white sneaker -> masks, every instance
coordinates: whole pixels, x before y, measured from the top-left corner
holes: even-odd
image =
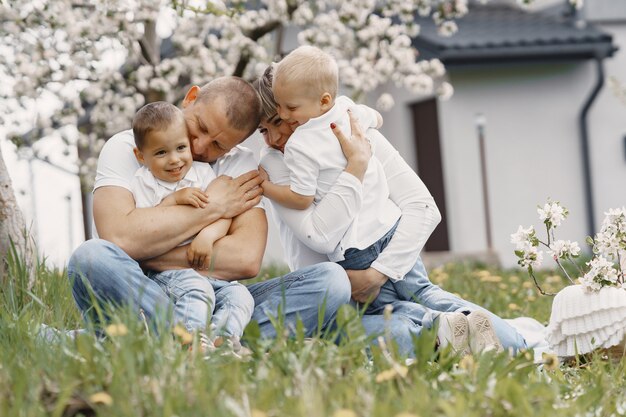
[[[438,319],[439,325],[437,335],[440,349],[445,347],[451,345],[453,352],[462,356],[469,354],[468,338],[469,334],[469,323],[467,318],[463,313],[457,312],[447,312],[445,313],[441,313]]]
[[[467,317],[469,324],[469,345],[473,354],[477,354],[486,351],[493,350],[497,352],[503,352],[503,347],[499,339],[494,330],[493,325],[488,315],[482,311],[475,311],[470,313]]]

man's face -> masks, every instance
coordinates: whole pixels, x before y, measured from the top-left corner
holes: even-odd
[[[312,118],[320,117],[327,109],[322,109],[321,98],[314,98],[302,94],[302,88],[291,83],[282,82],[275,85],[273,92],[275,100],[277,104],[277,111],[280,118],[294,129],[306,123]]]
[[[191,145],[194,160],[205,162],[214,162],[244,140],[248,133],[231,127],[221,104],[221,100],[216,100],[210,100],[206,103],[196,100],[191,102],[183,103],[183,112]]]
[[[142,149],[135,151],[138,160],[150,170],[154,177],[167,182],[177,182],[184,178],[192,164],[192,156],[184,121],[180,120],[163,130],[155,130],[150,132],[146,135]]]
[[[276,115],[270,118],[262,120],[259,127],[259,131],[262,135],[267,145],[284,153],[284,148],[286,143],[293,132],[294,128]]]

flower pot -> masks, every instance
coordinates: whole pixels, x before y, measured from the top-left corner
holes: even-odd
[[[620,357],[624,355],[624,344],[626,333],[626,290],[615,287],[604,287],[595,292],[586,292],[581,285],[571,285],[562,290],[554,297],[551,316],[546,335],[547,341],[558,356],[565,357],[589,353],[597,349],[606,349],[607,354],[612,357]]]

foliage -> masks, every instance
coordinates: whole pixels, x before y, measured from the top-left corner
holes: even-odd
[[[67,147],[65,155],[73,161],[84,191],[90,191],[98,153],[105,139],[129,126],[135,111],[145,103],[157,100],[178,102],[190,84],[201,85],[220,75],[233,74],[255,79],[267,65],[285,52],[283,39],[289,29],[299,29],[298,42],[317,45],[333,53],[338,60],[343,84],[355,95],[373,90],[389,80],[414,92],[451,94],[450,84],[440,82],[445,70],[439,61],[416,61],[417,53],[410,41],[419,31],[414,21],[415,15],[432,16],[446,35],[456,30],[452,22],[467,12],[466,0],[366,1],[318,0],[209,1],[147,0],[126,1],[114,0],[17,0],[0,2],[0,75],[12,84],[0,88],[0,116],[13,141],[26,156],[52,161],[35,143],[40,137],[59,136]],[[388,94],[380,100],[381,106],[388,107],[393,101]]]
[[[540,219],[545,226],[547,239],[543,241],[539,239],[533,226],[526,228],[519,226],[517,232],[511,235],[511,242],[516,245],[515,254],[519,257],[518,264],[527,269],[540,292],[545,295],[555,295],[551,293],[546,293],[539,285],[533,271],[542,265],[543,253],[538,249],[540,245],[547,247],[550,255],[570,282],[574,284],[573,280],[562,262],[568,261],[577,268],[579,276],[578,281],[588,291],[596,291],[605,286],[614,286],[626,289],[626,234],[626,208],[610,209],[606,213],[600,230],[594,238],[588,237],[587,242],[592,246],[593,256],[586,264],[588,268],[585,273],[574,260],[579,257],[581,251],[578,243],[567,240],[556,240],[554,231],[569,214],[568,210],[557,202],[548,201],[543,207],[539,206],[537,211]]]
[[[118,331],[99,339],[92,329],[74,339],[63,337],[49,341],[36,336],[42,322],[65,330],[75,328],[82,323],[73,302],[66,274],[61,271],[51,271],[42,266],[32,292],[23,291],[20,277],[8,277],[15,285],[0,290],[0,415],[17,417],[91,415],[108,416],[277,416],[524,416],[578,416],[623,415],[626,411],[624,361],[617,365],[596,359],[583,367],[535,366],[528,351],[512,358],[488,353],[477,357],[456,358],[445,352],[438,357],[433,353],[433,333],[426,333],[416,341],[417,361],[408,365],[395,354],[391,343],[372,349],[370,357],[363,349],[366,339],[352,309],[346,308],[340,315],[340,325],[347,337],[339,344],[330,343],[331,334],[308,341],[299,336],[287,339],[282,331],[276,340],[259,340],[252,325],[247,329],[246,338],[253,351],[252,360],[242,361],[228,356],[214,355],[207,359],[181,348],[180,343],[163,329],[157,334],[147,331],[131,312],[119,309],[112,315]],[[485,269],[469,265],[453,264],[433,270],[431,276],[436,283],[508,317],[530,315],[544,322],[549,317],[550,299],[543,297],[536,299],[531,283],[522,283],[516,272]],[[546,279],[558,287],[560,278],[551,273]],[[10,268],[12,274],[19,274],[19,268]]]

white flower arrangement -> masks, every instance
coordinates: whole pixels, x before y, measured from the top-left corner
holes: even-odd
[[[586,292],[598,291],[604,287],[615,287],[626,289],[626,208],[611,209],[606,213],[600,232],[596,234],[594,238],[588,237],[586,242],[592,247],[593,257],[586,264],[588,268],[585,273],[574,260],[582,253],[578,243],[567,240],[555,240],[554,230],[561,225],[570,212],[558,202],[549,201],[543,206],[539,206],[537,212],[546,229],[547,240],[543,241],[539,239],[533,226],[526,228],[519,226],[517,232],[511,235],[511,243],[516,245],[515,253],[518,258],[518,264],[527,270],[541,294],[546,295],[556,295],[544,291],[537,281],[534,271],[542,265],[543,253],[539,248],[543,246],[567,278],[572,284],[576,283],[563,266],[563,262],[568,261],[576,266],[580,274],[578,282]]]

